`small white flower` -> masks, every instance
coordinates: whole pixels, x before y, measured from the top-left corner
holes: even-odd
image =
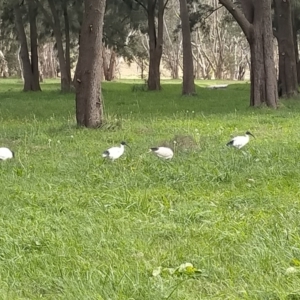
[[[74,136],[72,135],[69,137],[74,138]]]

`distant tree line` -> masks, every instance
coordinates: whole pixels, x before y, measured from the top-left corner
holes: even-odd
[[[278,95],[289,98],[298,94],[298,84],[300,80],[300,69],[298,43],[298,34],[300,26],[300,0],[115,0],[0,0],[1,25],[0,56],[0,75],[4,77],[18,75],[24,79],[24,91],[41,91],[40,83],[45,78],[60,76],[62,92],[69,92],[73,85],[76,91],[77,123],[89,127],[95,127],[102,123],[102,110],[101,91],[97,88],[102,80],[114,80],[118,58],[123,57],[129,64],[136,61],[141,71],[141,77],[146,79],[148,90],[160,90],[161,64],[170,71],[172,78],[176,79],[183,75],[182,94],[187,95],[195,94],[194,79],[229,79],[244,80],[246,70],[250,70],[251,91],[250,96],[250,106],[258,106],[264,103],[270,107],[276,108],[278,104]],[[99,91],[95,94],[91,94],[94,89]]]

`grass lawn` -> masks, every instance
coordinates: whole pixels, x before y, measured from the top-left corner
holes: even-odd
[[[74,94],[59,94],[59,81],[45,81],[42,93],[23,93],[21,82],[9,79],[0,81],[0,146],[7,146],[16,152],[16,160],[0,162],[0,246],[0,299],[106,300],[215,299],[243,299],[294,300],[300,297],[300,100],[283,100],[278,110],[249,108],[249,84],[233,83],[225,90],[208,90],[203,86],[212,83],[207,81],[197,82],[197,96],[189,98],[181,96],[180,82],[164,81],[162,92],[142,92],[138,81],[125,81],[102,84],[107,123],[99,130],[76,128],[74,113]],[[101,154],[108,147],[119,144],[123,139],[132,147],[116,162],[103,161]],[[177,140],[173,161],[162,161],[147,151],[149,147],[172,143]],[[231,136],[242,134],[249,130],[257,137],[240,151],[224,146]],[[194,268],[177,269],[184,263],[191,263]]]

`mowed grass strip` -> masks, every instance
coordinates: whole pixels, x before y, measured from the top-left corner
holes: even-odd
[[[282,101],[279,110],[249,108],[249,84],[232,82],[225,90],[209,90],[204,86],[221,82],[197,81],[197,97],[181,97],[180,81],[163,81],[161,92],[144,92],[142,81],[103,82],[103,88],[106,122],[100,130],[76,128],[74,94],[60,94],[58,81],[47,81],[42,84],[42,93],[23,93],[21,83],[16,80],[0,80],[0,146],[7,146],[16,152],[15,160],[0,162],[1,209],[0,214],[0,294],[3,299],[157,299],[297,299],[300,295],[300,188],[299,158],[300,148],[299,99]],[[107,148],[124,140],[131,146],[121,158],[112,163],[102,159],[101,154]],[[224,146],[233,135],[244,134],[248,129],[256,136],[240,151]],[[173,161],[163,161],[148,152],[148,148],[164,144],[176,147]],[[198,272],[152,275],[159,266],[167,270],[188,262],[194,265]]]

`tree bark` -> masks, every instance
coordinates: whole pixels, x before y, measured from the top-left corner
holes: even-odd
[[[31,68],[31,65],[29,57],[29,53],[28,49],[27,40],[23,23],[21,11],[19,5],[20,4],[18,4],[14,6],[15,23],[18,35],[18,39],[20,43],[20,56],[22,63],[22,69],[23,73],[24,83],[23,91],[28,91],[32,90],[32,86],[33,76]]]
[[[148,0],[148,23],[149,45],[149,62],[148,85],[148,90],[161,90],[160,81],[160,61],[162,53],[162,43],[160,46],[158,39],[156,35],[155,20],[155,7],[156,1]],[[157,0],[161,3],[163,0]]]
[[[76,100],[76,117],[78,125],[94,128],[99,127],[103,120],[103,108],[101,96],[102,54],[102,46],[103,20],[105,8],[105,0],[85,0],[85,9],[84,18],[81,29],[81,34],[79,52],[79,56],[75,76]]]
[[[219,0],[233,16],[243,31],[250,45],[251,59],[251,68],[250,72],[251,82],[250,106],[259,106],[264,103],[268,106],[273,108],[277,108],[278,97],[277,90],[277,83],[273,49],[273,35],[271,13],[271,0],[242,0],[242,11],[230,0]]]
[[[258,106],[264,103],[270,107],[276,108],[278,100],[276,71],[274,62],[273,43],[273,35],[271,13],[271,0],[254,0],[254,10],[255,18],[254,16],[252,36],[250,45],[251,59],[251,78],[254,83],[251,87],[251,100],[250,104],[253,106]]]
[[[298,41],[298,35],[296,21],[297,23],[295,12],[295,7],[292,6],[292,19],[293,37],[294,47],[296,63],[297,73],[297,81],[299,85],[300,83],[300,62],[299,58]]]
[[[62,6],[64,18],[65,30],[65,49],[66,67],[66,71],[69,84],[71,84],[71,68],[70,49],[70,31],[69,18],[67,6],[67,0],[62,0]]]
[[[180,15],[182,28],[183,58],[183,78],[182,95],[195,95],[194,73],[193,60],[191,42],[191,38],[189,21],[189,17],[186,0],[180,0]]]
[[[30,23],[30,34],[32,57],[32,63],[30,62],[28,46],[27,41],[22,15],[19,4],[14,6],[15,22],[18,34],[18,39],[20,43],[20,56],[22,63],[22,67],[24,82],[23,92],[32,91],[40,91],[39,79],[38,74],[38,66],[37,43],[37,37],[35,19],[36,16],[33,11],[29,7]]]
[[[279,87],[280,87],[282,96],[290,98],[298,94],[297,69],[294,42],[292,21],[291,8],[290,0],[283,1],[281,0],[274,0],[276,31],[274,32],[278,42],[279,62]]]
[[[300,61],[299,56],[298,45],[297,30],[293,30],[294,45],[295,53],[296,62],[297,74],[297,80],[299,86],[300,83]]]
[[[23,82],[24,80],[23,64],[21,56],[21,46],[19,46],[17,53],[16,53],[18,61],[19,68],[19,72],[18,72],[20,77],[22,80]],[[8,75],[11,76],[11,74]]]
[[[55,5],[54,0],[48,0],[48,3],[52,14],[52,18],[44,7],[39,0],[35,0],[35,1],[47,20],[51,25],[52,29],[53,27],[54,34],[56,41],[58,54],[59,64],[61,76],[61,90],[62,92],[66,92],[70,91],[70,86],[71,82],[68,78],[67,64],[66,63],[62,39],[62,35],[59,16],[56,9]]]
[[[54,0],[48,0],[49,5],[53,18],[54,22],[52,22],[54,34],[55,36],[57,47],[59,64],[60,68],[61,78],[61,90],[62,92],[66,92],[70,91],[70,81],[68,78],[67,66],[66,63],[64,51],[62,39],[62,35],[59,16],[56,9],[55,5]]]
[[[108,70],[109,68],[107,60],[107,53],[106,48],[103,43],[102,48],[102,64],[104,79],[107,80],[106,78],[108,78]]]
[[[243,65],[239,65],[238,69],[238,73],[237,80],[242,81],[240,80],[244,80],[245,72],[245,67]]]
[[[147,9],[148,21],[149,46],[149,62],[148,85],[148,90],[161,90],[160,79],[160,64],[162,55],[163,43],[163,23],[164,13],[165,7],[168,1],[169,0],[164,1],[164,0],[148,0],[148,5]],[[158,1],[157,31],[157,35],[156,32],[155,19],[156,5],[156,1]]]
[[[108,51],[103,44],[102,57],[103,65],[103,69],[104,77],[106,81],[111,81],[114,79],[115,73],[116,58],[116,54],[113,48],[109,49],[109,54]],[[109,59],[109,63],[108,62]],[[109,58],[108,57],[109,55]]]
[[[108,78],[105,80],[110,81],[112,81],[113,80],[115,75],[116,59],[116,54],[114,50],[115,49],[111,49],[110,54],[111,54],[110,56],[110,60],[108,72]]]
[[[38,38],[36,20],[37,13],[37,9],[36,5],[33,0],[29,0],[28,3],[29,17],[30,29],[30,33],[31,55],[31,59],[32,81],[32,87],[31,87],[33,91],[39,91],[41,90],[39,80],[39,66],[38,53],[37,36]]]

